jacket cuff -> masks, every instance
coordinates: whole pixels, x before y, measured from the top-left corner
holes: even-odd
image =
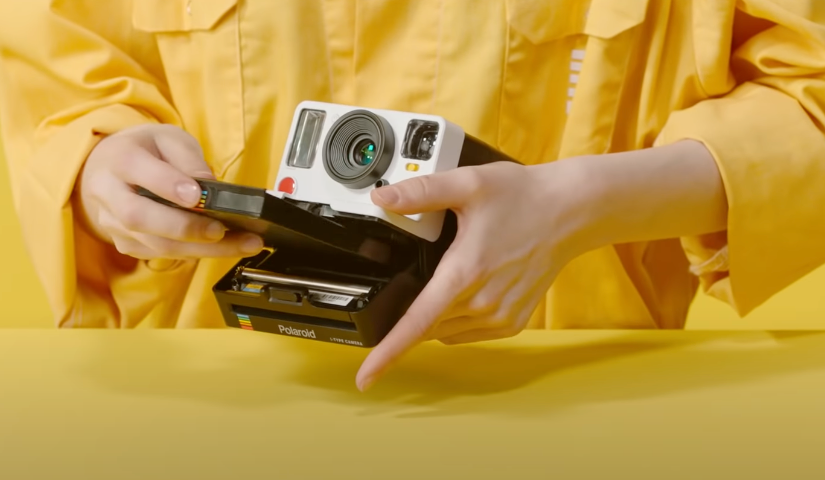
[[[712,154],[720,171],[729,204],[727,232],[681,239],[694,274],[699,276],[705,292],[730,304],[742,317],[788,286],[825,262],[825,219],[822,214],[825,200],[825,137],[796,99],[769,88],[746,84],[728,97],[706,101],[671,115],[656,144],[670,144],[683,140],[695,140],[703,143]]]
[[[88,240],[78,241],[71,200],[77,177],[86,159],[102,137],[135,126],[157,121],[125,105],[112,105],[94,111],[67,124],[54,131],[48,139],[35,143],[39,146],[24,160],[17,164],[14,184],[16,209],[32,262],[42,284],[47,286],[46,294],[60,326],[73,312],[78,286],[77,280],[78,267],[90,258],[100,261],[105,255],[101,244],[90,244]],[[45,278],[45,273],[56,278]],[[56,284],[62,287],[55,289]]]
[[[126,105],[116,104],[97,110],[77,119],[56,131],[46,141],[42,143],[28,163],[29,167],[26,171],[30,174],[29,186],[37,188],[40,201],[48,202],[52,205],[64,205],[69,201],[79,173],[89,155],[102,138],[134,126],[158,122],[153,118],[142,114]]]

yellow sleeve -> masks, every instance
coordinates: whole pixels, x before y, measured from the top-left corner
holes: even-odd
[[[124,27],[128,22],[127,2],[97,2],[93,9],[83,5],[89,2],[37,1],[0,3],[0,125],[10,173],[14,203],[22,226],[25,242],[37,273],[44,287],[58,327],[118,327],[146,316],[153,309],[166,305],[158,286],[158,275],[181,275],[180,268],[160,272],[158,266],[129,259],[86,233],[75,223],[72,202],[75,180],[87,156],[101,137],[135,125],[153,122],[179,124],[179,118],[167,97],[162,82],[125,51],[151,52],[149,43]],[[81,26],[98,24],[103,33]]]
[[[743,0],[738,2],[742,18],[759,19],[759,25],[768,25],[749,37],[732,54],[731,67],[739,86],[726,97],[708,100],[671,116],[659,138],[659,143],[672,143],[682,139],[693,139],[703,142],[713,154],[723,178],[729,205],[728,227],[726,233],[681,239],[686,252],[707,293],[730,304],[741,315],[745,315],[777,293],[825,262],[825,91],[825,10],[814,5],[820,1]],[[740,20],[740,26],[752,28],[756,21]]]

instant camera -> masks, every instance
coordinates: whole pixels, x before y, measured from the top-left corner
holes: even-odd
[[[457,226],[455,214],[449,211],[404,216],[385,211],[371,202],[371,190],[416,177],[455,168],[514,160],[463,132],[461,128],[438,116],[304,101],[296,109],[275,185],[270,190],[198,179],[203,191],[200,204],[192,210],[221,221],[230,229],[258,233],[267,247],[259,255],[242,259],[214,285],[213,291],[227,326],[244,329],[362,347],[374,347],[392,329],[431,278],[441,258],[455,237]],[[176,206],[144,190],[139,193],[171,206]]]

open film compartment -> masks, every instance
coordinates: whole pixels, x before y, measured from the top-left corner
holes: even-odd
[[[398,322],[432,276],[438,264],[455,237],[457,226],[455,214],[449,210],[445,217],[441,238],[434,243],[406,235],[395,227],[376,218],[342,215],[334,219],[348,231],[390,243],[392,252],[389,261],[376,262],[364,256],[306,248],[294,244],[278,247],[276,239],[268,239],[267,244],[271,249],[253,257],[242,259],[214,285],[213,290],[226,326],[367,348],[377,345]],[[365,287],[367,291],[345,303],[332,304],[319,301],[310,287],[266,282],[267,287],[256,291],[244,291],[242,273],[250,271],[275,277],[307,280],[311,283],[357,285]]]
[[[323,341],[366,347],[373,347],[391,330],[423,288],[425,281],[416,257],[411,257],[404,267],[400,261],[388,266],[353,257],[321,255],[312,251],[288,248],[282,248],[242,260],[216,283],[213,290],[227,326],[284,335],[297,336]],[[304,286],[266,283],[266,287],[258,291],[243,291],[246,279],[239,274],[250,268],[256,271],[321,283],[337,283],[365,286],[369,291],[362,295],[351,295],[349,302],[336,304],[321,302],[317,296],[331,293],[341,298],[342,294]]]

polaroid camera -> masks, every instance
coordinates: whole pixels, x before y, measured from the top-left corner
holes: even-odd
[[[229,228],[261,234],[268,248],[256,256],[243,259],[214,285],[213,290],[227,326],[362,347],[373,347],[391,330],[423,288],[456,235],[456,216],[450,211],[403,216],[386,211],[372,203],[370,193],[375,188],[442,171],[512,159],[463,132],[461,128],[437,116],[304,101],[296,109],[274,189],[267,190],[201,179],[202,201],[194,210],[222,221]],[[172,206],[149,192],[140,193]]]

